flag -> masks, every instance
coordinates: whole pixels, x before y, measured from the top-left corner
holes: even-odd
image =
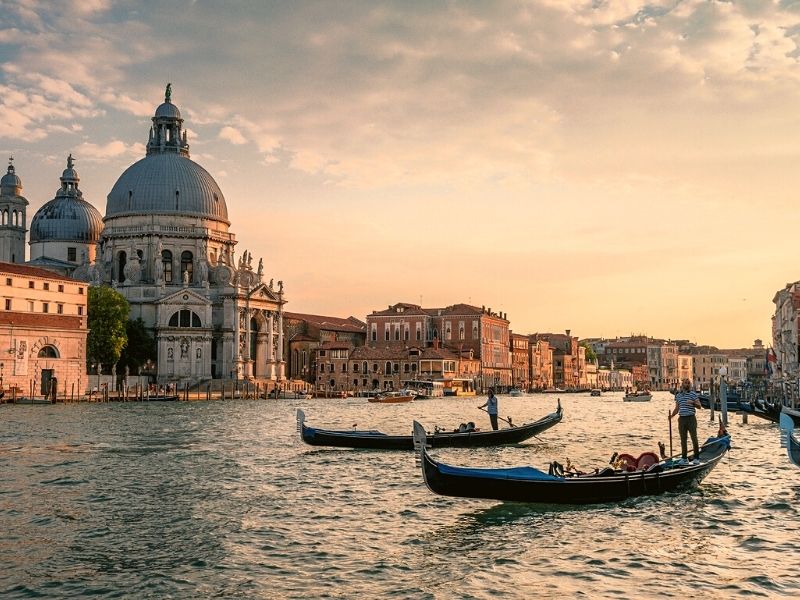
[[[766,374],[770,377],[774,372],[774,365],[773,363],[777,364],[777,357],[774,351],[771,347],[766,350],[765,370]]]

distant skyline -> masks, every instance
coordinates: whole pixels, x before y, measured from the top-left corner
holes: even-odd
[[[104,214],[106,196],[123,170],[143,156],[150,119],[168,84],[185,120],[192,159],[206,168],[223,189],[238,247],[264,259],[266,277],[284,280],[289,311],[359,318],[400,301],[431,307],[465,302],[508,313],[514,332],[571,332],[580,337],[614,337],[637,333],[729,348],[749,347],[757,337],[770,346],[774,293],[800,276],[797,254],[800,141],[800,2],[762,2],[541,0],[534,2],[246,2],[77,0],[61,2],[0,0],[0,157],[3,174],[11,154],[30,204],[28,218],[54,195],[69,152],[75,157],[84,197]]]

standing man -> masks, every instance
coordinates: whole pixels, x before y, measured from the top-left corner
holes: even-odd
[[[494,393],[494,388],[488,388],[488,394],[487,401],[482,405],[477,408],[481,409],[486,408],[490,418],[491,425],[493,430],[498,430],[498,401]]]
[[[693,464],[698,464],[700,455],[697,434],[697,421],[695,413],[696,409],[701,407],[698,394],[692,390],[691,381],[685,378],[682,382],[681,390],[675,394],[675,407],[670,415],[670,419],[677,414],[679,415],[678,426],[681,443],[681,447],[682,455],[681,464],[688,464],[687,434],[691,434],[694,453],[694,457]]]

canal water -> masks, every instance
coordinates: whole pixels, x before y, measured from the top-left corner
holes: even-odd
[[[311,448],[297,439],[295,409],[303,407],[309,424],[333,428],[377,428],[389,433],[410,433],[412,419],[451,428],[470,419],[485,428],[489,418],[476,408],[483,398],[432,399],[399,405],[380,405],[353,399],[245,400],[208,402],[0,406],[0,598],[503,598],[798,597],[800,590],[799,514],[800,474],[779,447],[778,427],[752,417],[744,426],[740,416],[730,415],[733,451],[695,491],[586,507],[556,507],[438,497],[425,487],[412,453]],[[672,404],[670,394],[658,392],[649,403],[623,403],[621,394],[559,396],[566,414],[562,423],[523,445],[490,449],[446,449],[435,453],[446,462],[474,466],[531,465],[543,468],[554,459],[586,469],[605,466],[613,451],[637,454],[669,442],[667,413]],[[535,420],[555,409],[556,395],[500,396],[500,413],[519,423]],[[701,439],[717,433],[704,410],[699,417]]]

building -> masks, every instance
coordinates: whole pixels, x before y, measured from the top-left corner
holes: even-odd
[[[530,354],[529,361],[530,372],[529,377],[531,391],[542,391],[553,387],[553,351],[548,341],[543,339],[538,339],[536,335],[529,335],[529,350]]]
[[[530,357],[529,336],[510,332],[511,343],[512,385],[517,388],[527,390],[530,386]]]
[[[318,315],[284,312],[284,339],[286,340],[287,374],[290,378],[301,379],[309,383],[318,383],[318,373],[317,367],[318,351],[325,343],[344,343],[344,347],[351,349],[366,344],[366,324],[354,317],[342,318]]]
[[[0,314],[0,327],[3,343],[0,362],[0,387],[8,394],[13,387],[18,395],[48,395],[57,387],[59,394],[64,394],[66,389],[80,396],[88,383],[86,376],[87,306],[87,284],[47,270],[3,261],[0,265],[0,287],[2,291],[2,310]]]
[[[230,228],[225,198],[212,176],[191,158],[182,114],[171,98],[171,85],[167,85],[164,102],[157,107],[150,124],[145,156],[123,172],[109,192],[101,227],[78,187],[79,180],[70,155],[56,197],[41,208],[31,221],[31,261],[59,272],[72,271],[72,277],[93,285],[111,285],[130,302],[132,319],[141,318],[154,335],[157,345],[157,375],[160,382],[198,383],[213,378],[239,378],[279,381],[285,378],[283,307],[287,301],[282,281],[266,280],[262,259],[256,262],[246,249],[236,257],[236,239]],[[24,215],[24,205],[18,194],[22,185],[11,167],[3,180],[3,205]],[[16,232],[2,231],[5,254],[15,257]]]
[[[777,378],[792,381],[796,380],[800,371],[800,355],[798,351],[800,347],[800,282],[794,282],[787,285],[776,293],[773,298],[775,310],[772,320],[772,330],[773,346],[777,359]]]
[[[445,382],[445,388],[452,387],[460,393],[473,393],[493,386],[501,390],[512,387],[512,369],[509,348],[510,343],[509,322],[504,314],[494,312],[489,308],[460,303],[441,308],[425,308],[411,303],[396,303],[381,311],[374,311],[366,317],[367,329],[367,345],[397,351],[400,358],[409,347],[429,348],[437,341],[441,349],[450,351],[463,362],[477,359],[480,369],[468,376],[458,376]]]
[[[12,263],[25,263],[25,256],[26,212],[29,201],[21,195],[22,189],[22,180],[16,175],[13,163],[13,158],[10,158],[6,174],[0,180],[0,261]]]

